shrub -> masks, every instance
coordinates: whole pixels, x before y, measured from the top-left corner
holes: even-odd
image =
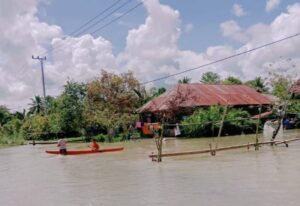
[[[190,116],[188,118],[181,122],[182,135],[187,137],[210,136],[217,136],[224,109],[224,108],[220,106],[212,106],[206,109],[202,108],[197,110]],[[223,126],[222,135],[231,135],[245,133],[250,133],[255,132],[256,125],[255,120],[251,119],[249,113],[240,109],[231,108],[229,109],[225,118],[224,124]]]

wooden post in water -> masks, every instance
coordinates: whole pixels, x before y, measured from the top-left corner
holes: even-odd
[[[224,110],[221,122],[220,123],[220,127],[218,133],[216,144],[215,149],[212,153],[213,157],[214,156],[216,155],[216,151],[218,148],[218,139],[220,138],[222,131],[224,123],[225,118],[227,113],[228,107],[228,103],[227,103],[224,109]]]
[[[288,97],[290,98],[287,98],[281,112],[279,110],[278,119],[277,117],[278,125],[278,126],[273,133],[271,140],[273,141],[273,139],[274,141],[279,131],[282,124],[283,119],[286,114],[286,110],[287,110],[288,103],[293,97],[293,93]]]
[[[152,158],[152,162],[153,161],[161,162],[162,160],[162,145],[163,141],[164,125],[164,121],[162,121],[162,123],[159,129],[158,128],[158,133],[156,134],[154,134],[154,139],[156,144],[157,150],[157,159]]]
[[[259,127],[261,116],[262,106],[261,104],[259,108],[258,111],[259,109],[259,114],[256,125],[256,139],[255,150],[259,150],[259,143],[258,145],[259,142],[258,137]]]
[[[158,155],[157,162],[161,162],[162,160],[162,155],[161,157],[162,153],[162,147],[164,128],[164,124],[162,124],[160,130],[158,138]]]

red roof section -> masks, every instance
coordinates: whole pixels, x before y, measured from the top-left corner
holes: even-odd
[[[289,91],[292,93],[299,94],[300,94],[300,78],[299,80],[295,82],[292,86]]]
[[[249,87],[244,85],[209,85],[198,83],[194,83],[190,84],[179,84],[174,87],[158,97],[155,98],[137,110],[139,113],[164,111],[168,109],[172,105],[172,101],[181,97],[181,101],[180,101],[178,106],[183,108],[188,107],[206,106],[217,105],[228,105],[232,106],[239,105],[261,105],[271,104],[271,102],[268,98]]]

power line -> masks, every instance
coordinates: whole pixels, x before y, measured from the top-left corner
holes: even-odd
[[[118,1],[111,5],[107,8],[105,9],[97,15],[90,20],[88,21],[77,29],[76,29],[71,33],[78,32],[75,30],[80,30],[94,20],[98,17],[100,16],[110,9],[114,7],[117,3],[121,1],[122,0],[118,0]],[[97,29],[97,32],[106,27],[110,24],[124,16],[129,13],[136,8],[142,4],[143,3],[140,3],[133,8],[132,8],[128,11],[121,15],[115,19],[114,19],[100,28]],[[48,54],[52,51],[56,49],[63,49],[61,48],[56,48],[52,47],[52,48],[47,50],[43,55],[47,55]],[[21,67],[20,72],[20,73],[24,74],[25,66],[28,64],[26,63]],[[128,1],[127,1],[124,6],[128,3],[130,2]],[[122,7],[118,7],[119,9],[123,7],[122,5]],[[116,9],[113,11],[117,11]],[[129,0],[131,1],[133,0]]]
[[[124,13],[118,17],[114,19],[113,19],[106,24],[97,29],[90,33],[93,34],[94,34],[98,32],[108,26],[114,22],[118,20],[124,16],[128,14],[133,11],[133,10],[137,8],[143,4],[142,2],[139,3],[135,5],[135,6],[128,10]]]
[[[115,12],[119,10],[129,3],[129,2],[133,0],[128,0],[120,6],[115,9],[111,12],[106,15],[107,16],[102,17],[102,18],[91,25],[84,29],[80,32],[79,33],[79,29],[76,33],[76,30],[69,35],[70,36],[75,33],[76,35],[74,36],[78,36],[81,35],[91,28],[98,24],[110,16]],[[84,27],[97,18],[103,14],[117,4],[120,0],[119,0],[107,8],[90,20],[82,26],[80,27]],[[63,46],[59,46],[55,48],[53,46],[52,48],[47,50],[44,54],[45,56],[54,50],[56,50],[64,48]]]
[[[90,23],[92,22],[100,16],[104,14],[104,13],[108,11],[120,2],[122,0],[117,0],[117,1],[106,8],[99,13],[95,16],[89,20],[85,23],[80,26],[76,29],[72,31],[69,35],[70,36],[71,36],[77,33],[85,27]],[[45,51],[43,55],[47,55],[48,54],[52,51],[54,50],[53,46],[52,48]],[[26,65],[28,64],[26,63],[20,68],[23,68],[19,71],[23,71],[24,70]]]
[[[103,17],[91,25],[89,26],[81,32],[80,32],[77,34],[75,35],[78,36],[84,33],[88,30],[92,28],[96,25],[100,23],[104,20],[111,16],[113,14],[117,11],[124,7],[125,6],[133,0],[130,0],[126,1],[126,2],[122,4],[118,7]]]
[[[125,12],[121,15],[113,19],[107,23],[102,26],[98,28],[89,34],[93,34],[92,35],[100,31],[116,21],[120,19],[124,16],[128,14],[143,4],[141,1],[140,3],[136,4],[136,5]],[[56,51],[64,48],[64,46],[60,46],[59,48],[59,46],[56,48],[53,47],[46,52],[45,51],[45,55],[50,53],[51,51],[56,50]],[[125,4],[123,4],[115,10],[114,11],[114,12],[121,8],[127,4],[131,1],[133,0],[128,0],[130,1],[125,2]],[[99,20],[103,20],[107,18],[108,16],[103,17],[105,18],[103,18]],[[109,13],[109,15],[113,14],[114,13]],[[92,27],[94,25],[93,23]],[[89,26],[88,29],[90,28]],[[82,34],[81,32],[80,34]]]
[[[103,14],[107,11],[109,10],[119,3],[122,0],[117,0],[116,2],[110,5],[110,6],[103,10],[91,19],[87,21],[87,22],[80,26],[76,29],[72,31],[69,35],[70,36],[74,35],[86,26],[92,22]]]
[[[141,83],[141,85],[143,85],[157,81],[165,79],[185,73],[202,68],[208,66],[224,61],[230,59],[249,53],[250,53],[257,50],[273,45],[287,40],[298,36],[300,35],[300,33],[299,33],[292,35],[275,41],[259,46],[252,49],[229,56],[214,61],[209,63],[205,64],[179,72],[169,75],[168,75],[155,79],[145,82]]]

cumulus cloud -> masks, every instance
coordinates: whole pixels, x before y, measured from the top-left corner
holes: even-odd
[[[240,4],[234,4],[232,8],[232,12],[235,16],[239,17],[247,15],[246,14],[246,13],[243,8]]]
[[[36,92],[37,76],[41,74],[35,69],[31,69],[33,64],[31,59],[31,55],[34,52],[42,53],[46,51],[47,42],[51,42],[52,38],[55,37],[60,36],[62,32],[60,27],[43,23],[35,16],[37,10],[36,7],[37,1],[33,0],[26,0],[22,1],[14,0],[1,0],[0,37],[0,56],[4,59],[0,63],[1,78],[0,87],[0,91],[1,95],[0,104],[14,105],[24,103],[30,94],[31,95]]]
[[[287,37],[300,32],[298,25],[300,25],[300,4],[298,3],[288,6],[287,12],[281,14],[277,17],[274,20],[270,25],[261,24],[261,23],[252,26],[247,29],[247,33],[251,36],[249,42],[239,49],[241,50],[250,49],[269,42],[283,38]],[[292,68],[292,65],[287,72],[294,74],[295,79],[300,70],[299,67],[300,63],[299,54],[300,42],[298,37],[295,38],[286,41],[261,50],[247,55],[247,57],[245,60],[241,61],[242,65],[242,69],[243,73],[247,76],[253,76],[254,71],[261,74],[268,72],[269,67],[265,66],[269,63],[275,64],[280,61],[280,57],[291,58],[293,59],[294,64],[299,66]]]
[[[0,34],[0,55],[2,60],[0,62],[0,90],[1,96],[0,101],[0,105],[8,105],[10,108],[17,109],[21,106],[25,107],[32,96],[42,94],[42,87],[40,65],[38,61],[31,59],[31,55],[38,55],[45,54],[49,48],[53,48],[51,54],[47,54],[49,58],[45,62],[45,71],[46,93],[50,95],[57,95],[68,78],[78,81],[84,81],[95,77],[100,74],[101,69],[109,69],[113,71],[116,67],[115,58],[112,53],[112,47],[111,43],[101,37],[95,38],[89,35],[85,35],[77,38],[69,37],[63,38],[63,30],[58,26],[48,24],[40,21],[36,16],[37,8],[37,1],[31,0],[18,1],[5,0],[1,2]]]
[[[265,12],[270,12],[277,8],[281,2],[281,0],[267,0],[265,10],[267,11]]]
[[[248,41],[248,37],[247,36],[240,27],[237,23],[237,22],[233,20],[229,20],[231,21],[228,21],[221,23],[220,27],[222,32],[223,36],[232,38],[232,39],[242,43],[244,43]]]
[[[130,30],[127,37],[127,45],[125,51],[119,55],[119,60],[125,70],[133,70],[140,78],[142,77],[147,80],[174,72],[179,68],[176,59],[178,55],[177,42],[181,32],[179,28],[180,24],[179,15],[179,11],[171,9],[169,6],[161,5],[158,0],[145,0],[144,3],[148,12],[148,16],[144,24],[140,25],[137,29]]]
[[[166,5],[162,5],[158,0],[145,0],[144,4],[148,14],[144,23],[129,31],[126,40],[126,46],[122,52],[114,56],[112,52],[112,43],[101,37],[95,38],[89,35],[80,36],[76,38],[67,36],[63,38],[64,34],[61,28],[55,25],[50,25],[40,21],[36,16],[36,10],[37,2],[33,0],[26,0],[27,4],[14,0],[4,0],[6,6],[12,9],[13,13],[7,12],[1,12],[0,25],[1,30],[0,37],[0,104],[8,105],[12,108],[26,105],[31,97],[42,94],[41,74],[39,63],[31,59],[31,54],[42,54],[49,48],[54,48],[45,64],[46,82],[47,93],[51,95],[59,95],[63,85],[68,78],[79,82],[89,80],[100,74],[100,69],[106,69],[118,73],[132,70],[141,82],[152,80],[159,77],[180,72],[186,69],[193,68],[258,46],[299,32],[300,18],[300,4],[298,3],[288,6],[286,12],[279,15],[269,24],[257,23],[246,28],[242,28],[234,21],[223,22],[220,26],[223,36],[238,41],[242,45],[239,49],[228,45],[214,45],[209,47],[204,51],[200,53],[188,50],[180,50],[177,45],[181,35],[181,27],[180,12]],[[293,59],[294,64],[300,65],[299,51],[300,45],[299,38],[294,38],[276,45],[226,61],[184,74],[194,81],[199,81],[202,73],[206,71],[214,71],[224,77],[230,74],[238,76],[245,80],[267,72],[267,66],[269,62],[276,63],[279,56],[285,56]],[[157,85],[174,84],[181,76],[175,76],[153,84]],[[11,20],[9,25],[7,19]]]

